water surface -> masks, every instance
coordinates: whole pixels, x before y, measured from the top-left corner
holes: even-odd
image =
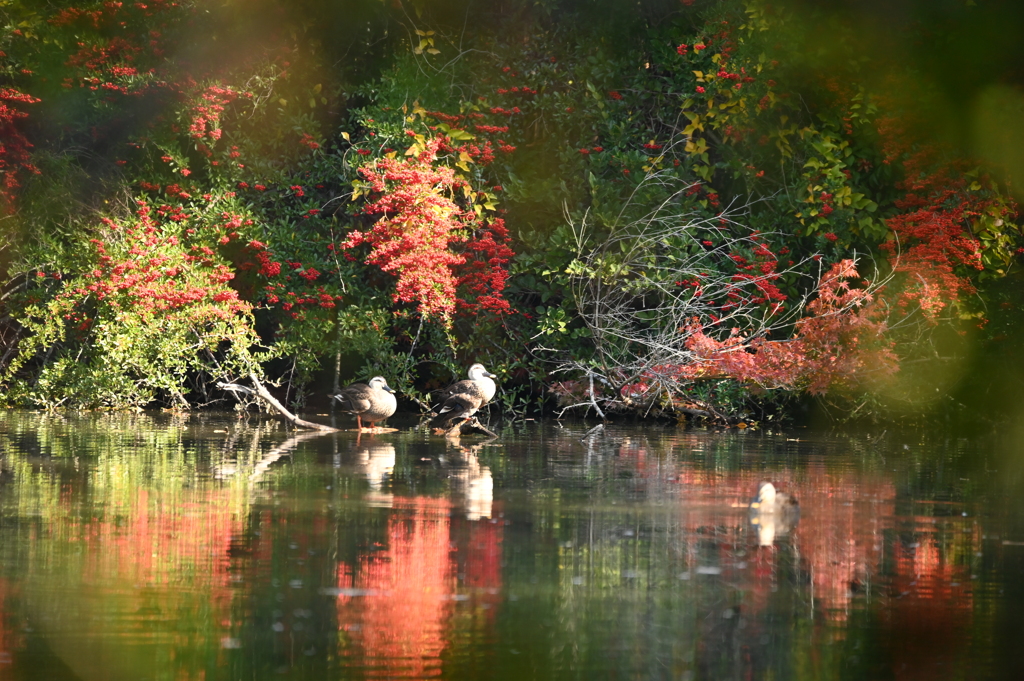
[[[524,423],[504,427],[495,442],[469,436],[455,443],[411,427],[376,435],[297,433],[272,420],[240,420],[232,416],[52,416],[7,411],[0,419],[0,679],[108,680],[444,678],[451,679],[955,679],[1024,678],[1020,645],[1024,630],[1024,486],[1014,447],[996,435],[963,439],[932,431],[838,433],[687,430],[662,426],[611,427],[584,440],[589,425]],[[752,516],[745,507],[763,479],[800,499],[799,523]]]

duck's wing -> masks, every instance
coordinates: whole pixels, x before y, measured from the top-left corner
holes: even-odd
[[[473,399],[479,400],[482,405],[486,400],[479,385],[474,380],[463,380],[453,384],[444,390],[440,397],[440,403],[434,409],[435,413],[443,410],[446,405],[451,398],[460,395],[469,397]]]
[[[372,405],[373,391],[367,384],[354,384],[343,389],[337,394],[333,396],[339,403],[342,409],[354,413],[362,413],[368,411]]]
[[[459,394],[472,392],[476,389],[476,385],[474,381],[466,379],[457,382],[449,386],[441,393],[440,398],[442,403],[452,396]]]
[[[481,405],[481,401],[480,396],[467,393],[458,393],[450,396],[440,405],[439,412],[440,412],[433,422],[435,426],[443,426],[451,423],[460,418],[467,418],[471,416],[478,410]]]

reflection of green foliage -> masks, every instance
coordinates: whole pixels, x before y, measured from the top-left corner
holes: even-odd
[[[273,423],[256,429],[238,425],[218,436],[200,422],[187,422],[179,418],[123,415],[60,418],[49,416],[10,413],[3,415],[1,441],[5,454],[4,517],[27,520],[3,540],[4,566],[19,565],[2,576],[19,582],[22,604],[55,654],[64,655],[72,668],[105,659],[105,674],[128,677],[142,675],[169,679],[200,676],[220,650],[233,595],[227,570],[230,544],[245,527],[253,496],[248,476],[269,448],[284,438]],[[144,639],[127,646],[117,623],[139,620],[151,629]],[[76,647],[88,641],[87,650]]]
[[[479,452],[412,430],[357,441],[353,434],[314,435],[250,482],[258,463],[288,439],[288,429],[273,423],[251,426],[232,418],[125,415],[68,416],[0,412],[0,448],[3,452],[0,540],[5,633],[25,617],[54,656],[83,645],[69,667],[108,653],[107,676],[167,678],[265,678],[287,665],[292,677],[341,678],[360,672],[368,654],[408,654],[395,648],[369,651],[355,627],[361,608],[374,608],[372,597],[348,597],[345,618],[331,590],[386,563],[382,557],[414,532],[409,505],[422,501],[450,532],[438,562],[451,568],[455,592],[422,594],[445,618],[426,620],[444,640],[444,674],[451,678],[478,677],[480,660],[505,656],[490,677],[663,677],[666,669],[731,678],[839,679],[854,672],[885,677],[917,623],[953,626],[944,663],[997,662],[1016,654],[990,646],[1014,606],[1015,550],[991,536],[1010,537],[1020,515],[1013,502],[1021,480],[990,472],[992,447],[931,429],[883,434],[801,432],[800,441],[783,435],[619,427],[581,445],[582,428],[516,424]],[[750,535],[745,509],[731,506],[763,477],[785,476],[820,503],[789,538],[760,548]],[[494,518],[468,522],[456,499],[455,478],[473,456],[494,474]],[[394,447],[395,466],[373,491],[359,462],[365,448]],[[844,578],[862,549],[877,557],[854,595]],[[936,550],[934,565],[905,560],[918,542]],[[38,650],[8,641],[16,663],[36,662]],[[386,626],[408,613],[397,607],[374,622]],[[899,579],[922,586],[888,599]],[[828,594],[848,596],[841,610],[829,610]],[[491,581],[474,581],[481,567]]]

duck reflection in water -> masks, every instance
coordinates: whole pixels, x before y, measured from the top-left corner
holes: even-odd
[[[396,450],[392,444],[382,443],[376,443],[361,446],[357,445],[355,452],[355,463],[357,470],[364,475],[369,484],[369,491],[364,498],[365,503],[372,507],[379,507],[388,508],[392,507],[394,500],[394,495],[386,491],[388,481],[393,474],[396,461]]]
[[[799,519],[799,504],[793,495],[778,492],[772,482],[763,482],[759,484],[757,496],[750,504],[750,522],[757,529],[760,546],[768,546],[772,544],[777,536],[785,536],[795,527]]]
[[[488,466],[480,464],[478,455],[484,444],[479,444],[469,447],[460,446],[459,437],[449,438],[449,442],[457,451],[453,464],[451,475],[452,488],[455,498],[464,509],[468,520],[478,520],[484,518],[491,518],[493,499],[493,478]]]
[[[372,491],[379,492],[383,487],[393,472],[396,461],[396,451],[394,446],[390,444],[373,444],[360,447],[356,452],[356,462],[368,481]]]

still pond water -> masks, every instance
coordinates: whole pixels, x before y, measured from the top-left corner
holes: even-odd
[[[0,679],[150,680],[432,678],[459,679],[1024,679],[1024,458],[1006,435],[960,438],[936,432],[717,432],[660,426],[613,426],[582,441],[588,425],[524,423],[504,427],[495,441],[466,437],[455,443],[410,427],[376,435],[295,433],[274,420],[241,421],[232,416],[48,416],[11,412],[0,414]],[[801,501],[799,523],[752,522],[747,505],[760,480],[769,480]]]

